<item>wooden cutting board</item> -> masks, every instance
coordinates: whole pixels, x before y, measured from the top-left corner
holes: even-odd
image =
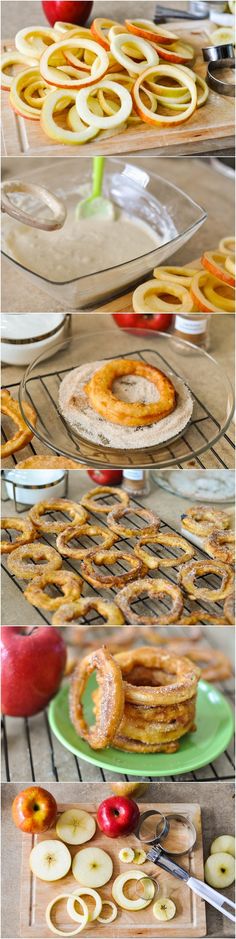
[[[4,155],[51,156],[75,155],[76,151],[83,155],[103,154],[108,156],[157,149],[163,152],[168,148],[186,151],[186,146],[194,144],[194,152],[202,152],[204,141],[223,140],[223,138],[234,138],[234,99],[228,96],[222,96],[210,90],[206,105],[195,111],[194,115],[187,122],[170,129],[152,127],[143,123],[129,128],[123,133],[103,139],[98,136],[94,141],[80,148],[55,144],[46,137],[38,122],[26,120],[16,114],[9,105],[8,92],[4,91],[2,97],[2,115],[3,151]],[[177,35],[193,45],[196,50],[194,68],[202,77],[206,77],[206,67],[202,55],[202,47],[209,44],[209,38],[213,25],[206,20],[200,23],[193,21],[191,27],[184,21],[168,25]],[[3,52],[15,48],[13,38],[3,41]]]
[[[105,926],[96,922],[93,929],[91,925],[80,934],[84,937],[111,939],[125,939],[141,937],[145,939],[168,937],[171,930],[171,937],[201,937],[206,935],[205,903],[191,891],[185,883],[176,879],[170,874],[156,867],[149,861],[141,869],[157,879],[160,886],[158,896],[170,896],[176,904],[177,911],[174,920],[163,925],[154,918],[152,911],[152,904],[144,910],[136,913],[119,909],[117,918],[112,924]],[[71,873],[53,884],[41,881],[33,876],[29,867],[29,856],[32,848],[39,840],[57,838],[56,832],[53,828],[43,836],[35,836],[23,835],[22,842],[21,889],[20,900],[20,936],[35,939],[48,939],[53,935],[46,926],[45,911],[48,903],[60,893],[73,891],[76,887],[76,881]],[[184,814],[194,823],[197,833],[197,843],[190,856],[177,857],[178,862],[189,871],[192,876],[203,880],[203,853],[201,819],[201,812],[199,804],[142,804],[142,810],[157,809],[166,814],[174,812]],[[105,850],[113,860],[113,881],[119,873],[129,869],[118,858],[119,851],[124,844],[135,847],[138,843],[133,834],[127,839],[121,838],[109,839],[97,829],[95,835],[91,842],[81,846],[68,846],[73,857],[76,852],[84,847],[95,845]],[[73,926],[66,914],[66,903],[57,906],[56,923],[59,928],[68,931]],[[70,804],[58,805],[59,813],[73,807],[81,808],[95,816],[97,808],[94,804]],[[112,899],[111,882],[98,890],[103,899]]]

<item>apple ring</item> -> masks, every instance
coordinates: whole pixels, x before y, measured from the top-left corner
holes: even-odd
[[[209,507],[202,505],[197,505],[188,508],[187,512],[181,515],[182,527],[194,534],[200,537],[205,537],[213,531],[213,529],[219,529],[224,530],[229,528],[230,520],[229,515],[222,510],[216,509],[213,507]]]
[[[167,743],[179,739],[186,734],[193,725],[195,714],[195,700],[191,699],[189,710],[189,714],[185,722],[178,722],[178,719],[174,719],[171,723],[160,723],[154,719],[146,723],[142,719],[139,723],[137,716],[133,719],[126,716],[125,710],[119,729],[119,735],[139,741],[145,741],[148,745]]]
[[[31,441],[34,435],[33,433],[26,424],[22,416],[19,405],[11,396],[8,390],[4,389],[1,392],[1,408],[2,414],[6,415],[17,425],[18,429],[16,433],[12,435],[12,437],[1,446],[1,457],[5,458],[22,449]],[[26,402],[24,402],[24,406],[26,415],[34,426],[36,426],[37,416],[33,408]]]
[[[142,120],[155,126],[175,126],[188,120],[194,112],[197,106],[197,93],[196,84],[188,73],[173,65],[161,64],[150,67],[139,75],[132,90],[132,95],[135,109]],[[169,115],[158,113],[153,114],[143,103],[140,96],[140,86],[144,87],[144,83],[148,80],[159,79],[159,77],[172,78],[179,83],[181,87],[186,87],[190,93],[190,102],[184,110],[182,114],[178,113]]]
[[[87,38],[74,36],[73,38],[64,37],[61,41],[54,43],[53,48],[49,46],[42,55],[40,61],[40,73],[47,83],[62,88],[78,89],[88,85],[92,85],[100,79],[106,72],[109,66],[109,61],[107,53],[99,44],[92,40]],[[66,76],[63,76],[59,69],[49,64],[52,56],[55,62],[55,54],[67,52],[65,51],[70,50],[74,53],[77,50],[87,50],[95,55],[95,59],[91,67],[90,74],[86,73],[83,77],[79,77],[74,80],[66,80]]]
[[[56,142],[71,145],[81,145],[96,136],[98,132],[98,128],[94,126],[88,126],[80,120],[78,129],[78,121],[76,130],[63,128],[59,126],[54,118],[54,113],[65,97],[65,93],[62,89],[50,92],[43,101],[41,116],[41,122],[42,128],[47,136]],[[71,90],[67,90],[66,95],[67,103],[71,102],[74,108],[76,99],[76,92]]]
[[[186,591],[190,597],[213,602],[226,598],[232,591],[234,580],[234,575],[229,565],[225,565],[219,562],[214,561],[191,561],[184,565],[178,573],[178,581]],[[214,574],[221,578],[221,584],[220,588],[197,587],[195,583],[196,578],[204,576],[210,574]]]
[[[1,529],[7,531],[19,531],[23,533],[13,541],[1,541],[1,553],[6,554],[10,553],[16,549],[20,545],[21,545],[33,542],[37,536],[35,529],[29,518],[26,516],[21,518],[17,517],[3,517],[1,520]]]
[[[95,905],[93,911],[89,913],[89,923],[97,919],[102,910],[102,900],[99,893],[92,888],[80,886],[78,885],[77,889],[71,894],[68,900],[67,905],[67,912],[71,919],[77,922],[81,922],[82,917],[75,909],[75,905],[80,899],[83,895],[92,897],[95,902]]]
[[[114,20],[100,17],[94,19],[91,25],[91,31],[96,41],[101,45],[108,51],[110,51],[110,43],[106,37],[106,32],[110,30],[112,27],[116,26],[123,30],[123,25]]]
[[[116,602],[121,609],[127,622],[133,625],[166,625],[177,622],[183,610],[183,599],[181,591],[177,586],[162,579],[156,580],[152,580],[147,578],[138,580],[133,583],[126,586],[119,592],[116,598]],[[162,600],[171,597],[172,601],[172,605],[169,612],[152,615],[138,614],[131,609],[131,603],[140,598],[140,595],[145,592],[150,599],[156,598]]]
[[[141,705],[155,707],[163,707],[189,700],[196,696],[198,682],[200,677],[200,669],[186,657],[180,657],[159,649],[145,646],[117,653],[114,660],[119,664],[122,674],[125,690],[125,702]],[[163,680],[167,679],[167,684],[155,686],[136,686],[130,682],[130,677],[136,665],[144,666],[152,676],[153,669],[160,669],[163,674]]]
[[[70,529],[76,527],[76,530],[85,523],[88,517],[87,511],[80,505],[67,499],[59,498],[40,502],[33,506],[29,512],[29,516],[36,529],[47,534],[63,533],[66,526],[69,527],[68,519],[61,521],[55,521],[51,518],[47,519],[41,517],[53,511],[68,514],[71,520],[70,524]]]
[[[42,80],[38,67],[25,70],[14,77],[11,84],[9,100],[15,112],[27,119],[38,121],[40,120],[40,114],[49,92],[49,89],[45,81]],[[25,99],[25,90],[35,82],[41,82],[41,90],[44,86],[46,97],[38,97],[33,106],[27,103]]]
[[[107,551],[103,550],[99,550],[84,559],[81,565],[81,571],[86,580],[95,587],[117,587],[119,588],[133,580],[144,573],[143,564],[139,559],[124,551],[117,552],[116,550]],[[107,565],[113,565],[123,561],[127,562],[131,569],[127,571],[123,569],[121,574],[113,574],[109,573],[103,574],[94,571],[94,566]]]
[[[63,893],[53,898],[48,904],[45,915],[48,928],[55,934],[64,937],[73,937],[77,935],[84,929],[87,924],[89,920],[89,912],[88,907],[84,900],[80,896],[77,902],[78,902],[82,909],[83,913],[79,922],[76,928],[67,932],[56,927],[52,921],[51,916],[52,910],[56,903],[62,900],[70,900],[71,894],[69,893]]]
[[[209,537],[204,541],[203,546],[205,550],[210,556],[230,565],[234,565],[235,561],[235,532],[231,530],[223,531],[213,530]],[[233,544],[232,548],[226,546]]]
[[[24,69],[27,65],[33,67],[37,66],[37,60],[32,57],[23,55],[19,52],[13,50],[3,54],[1,57],[1,86],[2,90],[10,90],[14,76],[6,74],[6,69],[16,64],[21,64]]]
[[[209,277],[205,284],[204,289],[205,296],[207,301],[214,305],[218,311],[225,312],[234,313],[236,304],[235,299],[235,292],[233,288],[224,283],[209,276]]]
[[[171,380],[158,369],[150,365],[137,361],[125,359],[115,359],[96,371],[85,388],[90,403],[93,409],[112,423],[119,424],[123,426],[143,426],[162,419],[172,412],[176,406],[176,392]],[[156,402],[148,404],[138,403],[132,403],[121,401],[112,391],[113,382],[117,379],[129,374],[134,374],[151,382],[157,390],[159,398]]]
[[[176,534],[158,532],[157,534],[151,535],[146,534],[142,535],[134,549],[134,553],[138,556],[149,569],[154,570],[160,567],[168,568],[171,567],[177,567],[191,559],[194,555],[194,548],[180,536]],[[183,552],[180,557],[174,557],[166,558],[150,555],[147,551],[143,550],[143,545],[149,545],[158,544],[169,547],[179,547]]]
[[[114,921],[117,917],[118,911],[116,906],[112,901],[105,899],[103,900],[102,901],[102,908],[107,907],[111,909],[111,911],[110,916],[105,918],[100,915],[97,917],[97,921],[104,925],[109,924]]]
[[[149,42],[155,43],[159,42],[162,44],[175,42],[178,38],[175,34],[165,29],[162,25],[154,24],[151,20],[145,19],[140,20],[138,19],[125,19],[125,26],[129,32],[135,35],[144,37]]]
[[[224,254],[228,255],[229,254],[235,254],[235,237],[231,236],[227,236],[222,239],[221,240],[219,244],[219,251]]]
[[[222,625],[227,625],[226,621],[224,617],[221,613],[215,614],[210,614],[203,610],[199,609],[200,610],[194,610],[185,615],[183,615],[176,625],[186,626],[187,625],[205,625],[209,624]]]
[[[183,640],[182,654],[186,656],[200,667],[201,671],[201,676],[205,681],[212,682],[223,681],[232,676],[232,668],[230,660],[228,658],[221,650],[210,647],[193,647],[190,642]],[[168,644],[167,648],[169,652],[175,653],[175,641],[173,640]]]
[[[34,576],[24,592],[24,596],[33,606],[52,611],[59,609],[65,601],[70,602],[76,601],[80,596],[82,585],[82,579],[78,574],[72,571],[62,570],[57,570],[46,571],[39,576]],[[57,596],[51,596],[47,594],[45,588],[49,585],[55,586],[61,589],[63,595]]]
[[[224,612],[227,622],[231,625],[235,625],[235,598],[234,594],[230,594],[225,601],[224,606]]]
[[[16,464],[15,469],[32,469],[36,468],[45,470],[51,468],[76,469],[84,469],[84,465],[77,462],[68,458],[60,456],[53,456],[46,453],[32,456]]]
[[[182,312],[189,313],[193,308],[193,302],[189,292],[186,288],[176,281],[172,281],[167,278],[163,281],[156,278],[145,282],[137,287],[134,291],[132,298],[133,310],[138,313],[157,312],[161,311],[170,312]],[[174,302],[172,298],[175,298]],[[178,302],[175,302],[176,298]]]
[[[177,740],[170,742],[159,744],[153,744],[153,745],[143,742],[124,737],[117,733],[114,738],[112,742],[112,746],[117,749],[124,751],[134,752],[141,753],[155,753],[159,752],[164,753],[172,753],[177,752],[179,748],[179,744]]]
[[[235,287],[235,277],[229,273],[225,267],[225,257],[224,253],[219,252],[215,251],[205,252],[201,259],[201,263],[204,268],[213,275],[213,277],[225,283],[230,286]]]
[[[78,734],[89,743],[93,749],[102,749],[110,744],[121,722],[124,709],[124,689],[121,671],[118,664],[105,647],[92,652],[79,663],[73,676],[70,691],[70,714],[71,720]],[[96,724],[89,727],[84,718],[81,700],[87,685],[88,677],[96,670],[98,686],[101,691],[101,697],[98,708]]]
[[[193,711],[196,704],[196,696],[176,704],[171,704],[164,707],[132,704],[129,702],[125,701],[125,705],[124,716],[122,720],[122,726],[125,717],[133,722],[138,721],[144,728],[146,723],[155,721],[159,725],[159,729],[163,728],[176,720],[180,724],[185,725],[188,721],[190,716],[193,716]],[[183,648],[179,654],[190,657],[188,650],[191,644],[183,640]],[[168,654],[178,654],[173,640],[173,650],[171,641],[168,645],[167,650]],[[129,733],[124,733],[124,736],[133,736]],[[132,678],[132,684],[136,683]],[[135,733],[133,737],[135,740]],[[152,742],[150,740],[146,742]]]
[[[100,514],[108,514],[112,509],[116,508],[119,502],[124,506],[128,506],[129,502],[129,497],[125,490],[109,486],[97,486],[84,494],[81,500],[81,505],[88,509],[90,512],[94,512]],[[111,505],[102,502],[96,501],[96,496],[101,494],[102,495],[116,496],[118,500]]]
[[[145,519],[148,523],[144,530],[145,534],[154,534],[159,529],[160,523],[160,518],[155,513],[148,509],[137,507],[132,508],[132,506],[125,507],[121,506],[116,506],[110,510],[107,521],[109,526],[121,537],[127,538],[132,537],[139,537],[143,529],[124,526],[120,524],[119,519],[128,514],[132,513],[140,517]]]
[[[110,79],[105,78],[89,88],[80,88],[76,97],[76,105],[78,113],[81,119],[90,126],[94,126],[98,129],[108,129],[119,126],[122,123],[127,120],[132,110],[132,100],[131,95],[127,88]],[[118,111],[109,116],[99,116],[94,114],[91,108],[90,97],[97,94],[99,89],[106,90],[118,96],[120,103]]]
[[[225,299],[214,291],[214,287],[220,287],[220,283],[205,271],[199,271],[192,279],[190,290],[192,298],[196,307],[197,311],[206,312],[234,312],[235,305],[233,298]],[[209,292],[209,287],[213,292],[213,301],[207,298],[206,292]]]
[[[127,32],[112,35],[110,46],[111,53],[118,62],[130,73],[134,75],[141,74],[150,66],[157,66],[159,62],[159,56],[156,50],[153,46],[140,36],[134,36],[127,38]],[[134,52],[142,53],[143,57],[140,63],[128,55],[122,48],[124,45],[128,45],[135,50]]]
[[[172,283],[178,283],[186,288],[190,287],[192,278],[197,271],[196,269],[184,267],[172,266],[168,266],[166,267],[156,267],[153,272],[154,277],[160,280],[165,281]]]
[[[124,618],[116,603],[94,596],[95,597],[78,598],[80,599],[60,606],[60,607],[53,617],[52,624],[63,626],[80,624],[81,618],[85,618],[88,613],[92,610],[95,610],[105,621],[107,625],[124,625]]]
[[[37,576],[50,571],[53,572],[62,567],[62,560],[59,554],[53,547],[40,543],[36,544],[27,544],[17,548],[12,553],[8,560],[8,567],[9,571],[20,579],[24,579],[29,580]]]
[[[73,527],[69,526],[60,533],[57,539],[56,545],[60,554],[66,557],[71,557],[78,560],[82,560],[95,552],[96,550],[100,551],[100,545],[93,544],[91,547],[72,547],[68,546],[68,542],[85,535],[92,538],[93,537],[100,536],[103,540],[101,546],[103,550],[107,550],[112,547],[117,539],[115,535],[104,528],[103,529],[98,526],[87,524],[85,524],[78,527]]]

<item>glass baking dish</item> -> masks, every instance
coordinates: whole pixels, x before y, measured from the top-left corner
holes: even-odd
[[[104,194],[131,216],[134,215],[151,226],[160,238],[162,243],[138,258],[119,264],[115,264],[107,269],[104,257],[104,269],[90,275],[80,275],[74,279],[57,282],[41,276],[13,259],[7,247],[3,243],[2,253],[9,261],[10,273],[11,277],[15,266],[26,272],[35,291],[39,287],[46,290],[69,311],[93,309],[98,305],[128,291],[148,276],[156,265],[160,265],[172,254],[191,238],[207,218],[205,211],[181,190],[156,174],[133,164],[128,160],[106,158],[104,185]],[[44,160],[44,166],[27,172],[25,160],[22,178],[27,174],[27,181],[37,183],[47,188],[65,201],[68,207],[75,206],[81,196],[80,189],[81,185],[91,183],[92,160],[77,157],[68,159]],[[40,212],[40,204],[35,206],[35,213]],[[20,204],[24,209],[24,196]],[[17,166],[17,176],[19,176],[19,166]],[[78,265],[79,263],[79,243],[78,245]]]

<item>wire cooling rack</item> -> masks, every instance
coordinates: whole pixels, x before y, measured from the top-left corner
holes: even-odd
[[[91,586],[81,572],[81,565],[79,561],[64,558],[63,563],[63,569],[72,570],[82,575],[84,580],[83,595],[101,596],[107,599],[115,599],[117,590],[107,588],[102,590]],[[223,602],[208,603],[197,601],[193,603],[186,598],[185,603],[185,613],[197,608],[200,610],[216,614],[219,620],[218,624],[220,626],[223,612]],[[157,610],[155,604],[151,598],[144,594],[141,598],[133,603],[132,607],[134,611],[140,615],[157,615]],[[11,583],[11,589],[18,588],[23,595],[27,582],[21,581],[10,573],[7,566],[7,555],[2,555],[2,565]],[[135,514],[135,509],[142,508],[142,504],[136,499],[130,499],[129,510],[132,527],[137,528],[137,536],[143,520]],[[50,624],[52,616],[45,610],[31,606],[32,613],[31,624],[35,625],[35,609],[38,613],[37,622]],[[122,559],[111,567],[107,565],[101,565],[98,571],[120,574],[129,567]],[[130,549],[131,554],[135,543],[135,538],[119,539],[113,548],[119,551]],[[208,575],[197,579],[200,586],[217,587],[220,579],[214,575]],[[96,524],[100,527],[107,528],[107,516],[90,511],[91,524]],[[71,545],[75,542],[80,547],[87,547],[98,544],[98,538],[85,536],[82,541],[78,538],[74,539]],[[168,575],[164,569],[160,572],[166,580],[176,585],[178,571],[174,568],[168,568]],[[85,618],[81,618],[81,624],[98,624],[96,611],[91,611]],[[52,519],[65,520],[65,527],[70,521],[64,512],[57,513],[53,512],[48,513]],[[174,528],[161,518],[160,531],[176,533]],[[208,561],[210,557],[200,549],[195,547],[196,560]],[[40,536],[38,541],[55,546],[55,536]],[[163,557],[177,556],[172,548],[162,547]],[[101,496],[100,501],[108,505],[112,503],[113,497],[109,493]],[[164,601],[159,601],[158,610],[166,614],[169,605]],[[158,576],[157,572],[150,572],[146,575],[152,580]],[[55,587],[50,590],[53,596],[60,595],[60,591]],[[29,622],[29,603],[25,600],[27,607],[27,613],[26,622]],[[156,546],[152,546],[149,550],[155,555],[157,551]],[[204,625],[204,612],[201,619]],[[17,601],[16,603],[16,621],[17,619]],[[5,620],[5,625],[9,624]]]
[[[24,719],[3,717],[2,722],[2,781],[17,782],[50,782],[54,781],[67,782],[108,782],[114,780],[114,774],[81,760],[63,747],[51,731],[46,710],[44,712],[33,717]],[[219,756],[214,762],[190,773],[178,775],[178,781],[225,781],[234,779],[234,744],[232,740],[226,751]],[[227,682],[221,683],[220,688],[234,708],[234,680],[229,678]],[[133,776],[115,774],[115,780],[135,781]],[[207,645],[211,644],[211,629],[204,630],[203,641],[207,639]],[[176,776],[169,776],[169,781],[176,781]],[[186,630],[178,629],[178,633],[182,632],[186,636]],[[73,646],[73,656],[76,655],[76,647]],[[158,781],[164,781],[166,777],[160,777]],[[149,781],[157,781],[150,776]]]
[[[66,422],[59,410],[58,405],[60,383],[71,370],[72,362],[70,366],[59,370],[43,372],[40,376],[30,369],[21,387],[22,408],[24,412],[24,399],[32,405],[37,415],[36,433],[32,441],[24,451],[24,458],[42,452],[42,444],[54,452],[80,460],[91,466],[144,466],[164,468],[175,466],[181,467],[185,463],[203,468],[208,467],[230,468],[234,466],[234,443],[233,432],[227,430],[230,424],[233,398],[225,400],[225,412],[219,415],[213,394],[208,389],[209,406],[194,391],[191,379],[191,368],[189,364],[189,382],[193,403],[193,411],[191,419],[183,432],[168,442],[151,448],[135,450],[120,450],[94,444],[78,435]],[[161,351],[153,348],[145,348],[134,353],[136,360],[154,365],[167,373],[171,373],[186,381],[186,373],[181,362],[182,375],[178,372],[176,353],[169,354],[169,361]],[[7,465],[13,468],[22,458],[22,451],[10,457]],[[196,350],[191,346],[192,364],[193,370],[199,368],[199,363],[195,360]],[[3,443],[8,439],[8,422],[3,420]],[[15,392],[19,390],[19,385],[15,383],[8,386],[8,390],[15,396]],[[205,369],[212,367],[213,360],[209,357],[205,364]],[[130,351],[119,357],[130,357]],[[212,380],[213,372],[209,376],[209,387]],[[115,356],[109,355],[109,359],[117,358],[117,353]],[[214,372],[214,384],[217,376]]]

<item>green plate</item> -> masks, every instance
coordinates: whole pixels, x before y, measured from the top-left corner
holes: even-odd
[[[68,684],[60,690],[49,706],[49,719],[52,730],[61,743],[79,758],[110,771],[131,775],[154,777],[181,774],[193,771],[215,760],[221,753],[225,751],[232,737],[234,726],[231,708],[224,696],[216,688],[201,680],[199,684],[197,708],[197,731],[186,735],[180,742],[180,749],[174,754],[146,754],[123,752],[111,747],[101,750],[92,750],[88,743],[78,736],[70,720],[68,701]],[[89,679],[83,701],[85,718],[89,725],[93,720],[91,692],[97,683],[93,676]]]

